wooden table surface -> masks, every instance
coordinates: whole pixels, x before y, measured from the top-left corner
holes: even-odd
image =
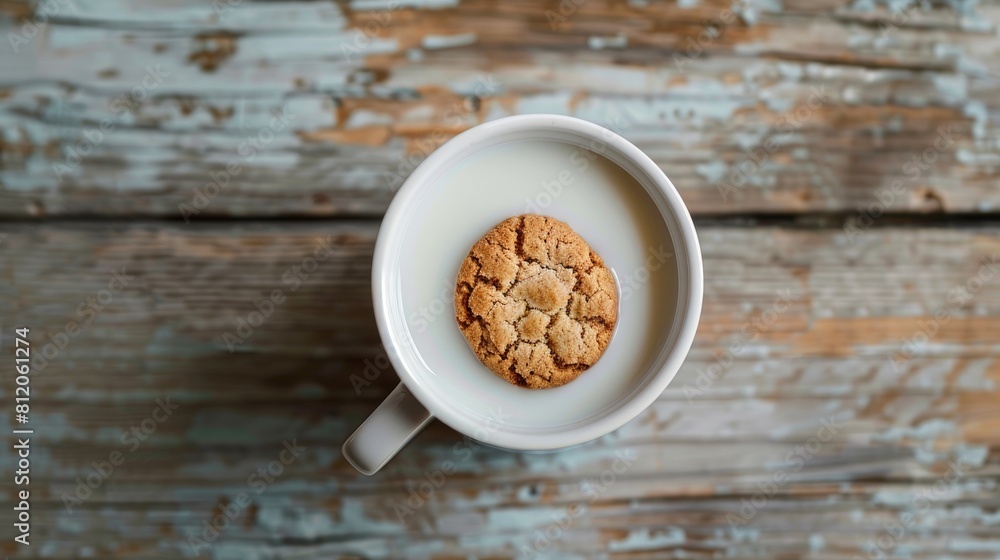
[[[29,327],[36,358],[31,376],[31,548],[12,542],[14,448],[3,448],[3,553],[15,558],[535,558],[1000,558],[1000,155],[1000,1],[921,2],[861,0],[496,1],[416,0],[402,4],[373,1],[0,0],[0,315],[5,429],[13,429],[13,328]],[[372,249],[382,212],[411,168],[444,140],[480,122],[534,111],[574,115],[615,129],[650,155],[672,179],[695,216],[706,262],[704,315],[693,348],[678,377],[651,408],[616,433],[570,451],[534,455],[471,447],[444,425],[435,422],[374,478],[358,475],[339,453],[344,440],[398,381],[380,358],[369,284]],[[262,324],[231,339],[259,299],[279,288],[286,297]],[[329,236],[334,254],[292,287],[286,278]]]

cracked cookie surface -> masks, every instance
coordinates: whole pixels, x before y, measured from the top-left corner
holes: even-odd
[[[474,245],[460,267],[454,299],[456,316],[460,329],[481,362],[500,377],[515,385],[536,389],[555,387],[571,382],[599,359],[610,341],[617,318],[618,304],[614,278],[602,260],[576,232],[560,220],[538,215],[523,215],[507,219],[492,229]]]

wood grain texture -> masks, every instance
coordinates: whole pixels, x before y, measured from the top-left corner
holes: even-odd
[[[952,2],[894,12],[883,2],[818,1],[733,3],[728,1],[630,2],[605,0],[488,2],[418,1],[396,7],[384,2],[232,2],[232,9],[221,11],[202,1],[87,2],[63,0],[35,35],[5,49],[0,61],[0,216],[135,215],[180,217],[179,204],[199,205],[197,193],[231,162],[241,169],[195,216],[380,215],[399,183],[436,145],[475,124],[512,114],[549,112],[573,115],[608,126],[636,143],[667,172],[695,214],[821,211],[852,212],[878,202],[895,212],[995,212],[998,206],[997,101],[1000,3]],[[2,36],[25,33],[21,22],[41,11],[33,3],[5,0],[0,15]],[[294,115],[286,127],[252,150],[246,141],[266,133],[274,109]],[[745,183],[723,197],[718,186],[741,167],[750,173]],[[166,75],[153,88],[141,87],[150,67]],[[952,143],[933,149],[941,127],[953,134]],[[757,165],[749,155],[772,148]]]
[[[621,430],[596,442],[556,454],[527,454],[468,448],[453,431],[435,423],[374,478],[360,476],[341,458],[339,445],[397,381],[390,368],[378,369],[381,349],[372,319],[369,278],[375,223],[340,221],[303,224],[255,222],[203,225],[79,223],[5,225],[0,268],[3,329],[30,325],[36,352],[56,341],[70,319],[83,323],[54,359],[35,363],[37,467],[33,510],[40,557],[176,558],[193,554],[188,540],[246,491],[253,501],[201,556],[420,558],[510,557],[537,545],[560,558],[765,557],[854,558],[910,510],[921,507],[911,525],[885,549],[887,557],[995,558],[1000,547],[1000,454],[1000,276],[982,265],[1000,260],[1000,228],[873,228],[850,243],[841,229],[701,227],[706,267],[706,309],[692,353],[677,379],[652,407]],[[72,514],[63,509],[63,496],[115,450],[125,453],[124,463]],[[231,354],[222,337],[276,288],[288,298]],[[258,495],[247,478],[279,457],[283,441],[293,439],[307,450]],[[181,406],[132,452],[120,434],[150,417],[159,398]],[[889,359],[940,310],[947,310],[948,322],[896,366]],[[329,236],[333,254],[295,287],[283,278]],[[133,279],[89,320],[78,306],[107,288],[115,270]],[[427,478],[446,468],[451,472],[411,513],[400,509]],[[736,340],[746,345],[707,387],[698,380]],[[587,511],[562,528],[552,520],[580,505]],[[962,472],[936,492],[935,484],[949,476],[954,463]],[[371,382],[351,381],[372,363]],[[971,291],[962,301],[948,295],[964,285]],[[615,462],[618,452],[629,452],[630,466]],[[555,534],[550,548],[534,532]],[[12,464],[13,452],[0,452],[4,464]],[[790,304],[774,306],[781,291]],[[773,484],[778,471],[789,479]]]
[[[922,3],[850,0],[508,1],[415,0],[400,6],[382,1],[0,0],[0,220],[0,317],[0,349],[9,357],[11,328],[29,326],[34,350],[32,504],[33,558],[303,558],[1000,558],[1000,225],[990,217],[1000,203],[998,112],[1000,1]],[[399,184],[434,147],[474,125],[511,114],[566,113],[610,127],[638,145],[664,169],[696,216],[811,213],[821,219],[765,227],[749,219],[699,223],[706,270],[704,314],[693,349],[674,382],[648,410],[617,432],[584,446],[552,454],[513,453],[472,446],[439,422],[431,425],[375,477],[361,477],[342,458],[339,446],[398,381],[385,359],[372,316],[369,268],[378,221]],[[116,452],[125,458],[90,496],[66,509],[66,498]],[[285,299],[253,331],[239,330],[260,299],[279,290]],[[292,441],[306,449],[269,481],[261,475]],[[313,273],[298,272],[325,238],[333,252]],[[21,558],[5,522],[0,553]],[[5,475],[0,507],[12,511],[15,490]],[[216,539],[205,524],[235,512]],[[165,400],[179,407],[161,422],[152,419]],[[7,445],[0,452],[5,474],[17,457]],[[156,429],[142,440],[125,432],[148,425]],[[270,217],[338,217],[304,223]]]

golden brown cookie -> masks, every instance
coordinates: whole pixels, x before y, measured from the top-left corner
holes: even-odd
[[[571,382],[599,359],[610,341],[617,318],[618,301],[614,278],[601,259],[578,234],[566,224],[553,218],[535,215],[522,215],[505,220],[490,231],[473,246],[460,268],[454,300],[458,324],[474,352],[488,368],[512,384],[535,389],[555,387]]]

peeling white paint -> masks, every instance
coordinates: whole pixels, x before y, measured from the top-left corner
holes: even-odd
[[[613,552],[627,552],[647,550],[654,550],[666,547],[683,545],[686,541],[686,535],[683,530],[675,527],[669,527],[662,531],[652,531],[648,529],[630,530],[625,539],[608,541],[608,549]]]
[[[696,171],[708,182],[715,183],[722,180],[725,176],[729,168],[725,163],[719,160],[715,160],[708,163],[700,164],[695,167]]]
[[[812,552],[818,552],[822,551],[825,547],[825,537],[821,534],[811,534],[809,537],[809,547]]]
[[[421,45],[424,49],[433,50],[442,49],[475,44],[477,40],[477,34],[473,32],[453,35],[427,35],[422,38]]]
[[[387,10],[391,11],[406,8],[413,8],[418,9],[423,8],[432,9],[437,9],[452,8],[458,6],[458,0],[350,0],[351,10],[360,11],[370,11]]]
[[[961,553],[995,553],[1000,554],[1000,539],[979,540],[963,537],[955,537],[948,540],[948,550],[952,552]]]
[[[966,102],[963,111],[965,115],[973,119],[973,137],[978,140],[983,140],[987,139],[987,134],[986,130],[990,120],[989,111],[984,102],[977,100]]]
[[[628,44],[626,34],[620,33],[613,36],[588,36],[587,46],[592,50],[611,49],[618,49],[625,48]]]

